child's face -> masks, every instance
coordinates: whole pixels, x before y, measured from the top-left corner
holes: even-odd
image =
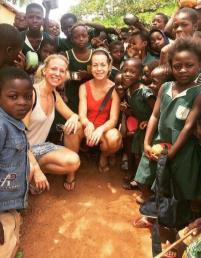
[[[149,87],[155,94],[156,95],[157,95],[160,88],[163,83],[164,83],[163,78],[162,71],[156,68],[157,69],[154,69],[151,73],[151,81],[152,81]]]
[[[32,103],[33,87],[28,80],[24,79],[12,79],[14,80],[9,80],[3,87],[0,93],[0,106],[4,111],[17,120],[22,120],[26,115],[32,107]]]
[[[145,41],[139,36],[141,35],[134,35],[136,36],[131,36],[133,37],[129,40],[129,44],[131,44],[133,49],[137,52],[140,52],[145,51],[147,45],[147,41]]]
[[[165,46],[165,40],[161,33],[157,31],[155,32],[154,32],[150,35],[150,39],[151,49],[156,52],[159,53],[160,53],[161,49]]]
[[[43,14],[42,10],[41,10],[38,8],[32,8],[31,11],[30,9],[26,15],[26,19],[28,27],[31,31],[39,31],[41,27],[43,24]]]
[[[92,57],[91,71],[94,78],[98,80],[102,80],[108,77],[108,75],[110,68],[107,57],[105,54],[94,54]]]
[[[186,51],[176,52],[173,57],[172,60],[172,69],[173,75],[176,81],[181,85],[188,85],[188,84],[193,82],[193,81],[196,77],[199,71],[200,67],[200,63],[198,58],[195,53],[194,53],[187,50]]]
[[[133,60],[129,60],[125,62],[122,69],[122,84],[127,88],[131,86],[133,84],[139,81],[140,79],[141,74],[141,70],[139,68]]]
[[[145,85],[149,85],[150,84],[152,80],[151,79],[151,73],[149,67],[145,65],[143,71],[142,81]]]
[[[160,15],[155,15],[152,21],[152,29],[157,29],[164,30],[165,26],[166,25],[162,16]]]
[[[25,13],[17,13],[15,17],[14,26],[17,28],[21,31],[22,30],[26,30],[27,26],[26,17]]]
[[[63,84],[66,78],[67,69],[67,65],[64,60],[63,60],[59,58],[53,58],[55,59],[51,59],[45,68],[43,72],[43,74],[45,78],[46,83],[51,87],[55,88]]]
[[[75,46],[76,47],[80,49],[86,48],[87,44],[89,40],[88,33],[85,27],[83,26],[79,26],[75,28],[72,32],[72,41]]]
[[[47,45],[44,45],[40,51],[40,56],[41,62],[45,62],[43,61],[50,55],[56,53],[55,47],[49,44],[45,44]]]
[[[71,17],[64,19],[61,24],[61,29],[63,33],[64,33],[66,37],[69,37],[70,33],[70,31],[72,27],[75,23],[75,20]]]
[[[114,62],[118,62],[120,63],[124,55],[124,49],[123,45],[118,45],[114,46],[112,50],[111,49],[110,53],[112,57]]]
[[[197,27],[197,24],[193,24],[191,20],[190,19],[189,15],[185,13],[181,13],[177,15],[176,15],[173,22],[173,31],[175,34],[176,38],[184,37],[188,36],[192,36]]]
[[[59,36],[60,34],[60,29],[59,25],[56,21],[50,20],[48,26],[48,30],[49,34],[55,37]]]

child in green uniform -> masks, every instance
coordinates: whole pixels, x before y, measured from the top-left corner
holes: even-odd
[[[169,52],[169,61],[175,81],[166,83],[160,88],[155,106],[147,127],[144,144],[144,153],[142,157],[136,174],[135,179],[140,185],[151,187],[155,179],[156,163],[157,157],[153,154],[151,146],[155,143],[168,143],[172,145],[171,149],[168,152],[169,165],[166,169],[163,176],[167,184],[167,179],[171,176],[174,188],[174,196],[179,200],[196,200],[201,197],[201,147],[197,139],[193,136],[192,132],[198,117],[199,117],[201,108],[201,85],[194,82],[199,73],[201,58],[201,53],[200,46],[190,39],[178,39],[172,46]]]
[[[146,124],[146,123],[151,115],[153,107],[155,102],[155,98],[153,98],[153,93],[147,86],[143,85],[140,81],[142,74],[142,70],[143,68],[141,60],[136,58],[132,58],[125,61],[122,70],[122,83],[127,89],[127,95],[128,103],[130,110],[130,115],[135,117],[138,121],[138,125],[133,135],[132,146],[132,151],[135,157],[135,163],[136,169],[143,151],[143,146]]]
[[[71,77],[66,88],[66,92],[69,106],[73,111],[77,113],[78,111],[78,105],[79,99],[78,94],[79,90],[79,86],[90,78],[90,76],[87,71],[87,65],[88,65],[91,58],[92,50],[88,48],[87,49],[88,40],[89,42],[88,32],[86,26],[82,24],[77,24],[72,27],[71,32],[71,39],[73,44],[73,48],[70,50],[66,52],[68,61],[69,61],[69,69]]]

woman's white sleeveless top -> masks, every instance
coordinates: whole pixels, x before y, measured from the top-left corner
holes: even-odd
[[[35,85],[36,93],[37,97],[36,98],[36,104],[34,108],[31,113],[29,127],[28,126],[27,137],[30,145],[31,145],[44,143],[46,140],[53,122],[55,117],[55,102],[53,94],[52,96],[54,105],[53,108],[52,112],[47,116],[44,112],[41,106],[40,95],[40,87],[39,85]]]

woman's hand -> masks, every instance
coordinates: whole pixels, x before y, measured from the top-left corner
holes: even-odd
[[[126,101],[124,101],[120,103],[120,110],[123,112],[125,112],[128,108],[129,105],[128,104]]]
[[[93,132],[90,138],[89,140],[88,138],[87,145],[88,145],[92,147],[93,146],[99,145],[97,144],[99,143],[102,136],[104,132],[104,128],[101,126],[97,128],[93,131]]]
[[[39,166],[35,167],[34,166],[34,171],[33,178],[37,189],[43,191],[46,189],[49,190],[50,186],[49,187],[49,182],[48,182],[46,177],[39,167]]]
[[[77,114],[72,114],[68,120],[66,122],[64,126],[64,133],[68,135],[72,133],[75,134],[77,130],[79,117]]]
[[[90,123],[87,123],[87,125],[84,130],[84,133],[86,137],[87,141],[87,144],[88,142],[91,137],[93,132],[94,132],[95,128],[92,122],[88,122]]]

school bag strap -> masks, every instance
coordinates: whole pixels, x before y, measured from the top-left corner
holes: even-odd
[[[115,85],[113,86],[109,89],[100,105],[96,116],[93,122],[93,123],[95,122],[97,118],[103,110],[107,104],[109,100],[110,99],[112,94],[115,87]]]
[[[37,101],[37,95],[36,90],[33,86],[33,89],[35,97],[34,102],[32,107],[32,111],[33,111],[36,105]],[[56,95],[54,91],[51,93],[53,94],[54,102],[56,102]]]

